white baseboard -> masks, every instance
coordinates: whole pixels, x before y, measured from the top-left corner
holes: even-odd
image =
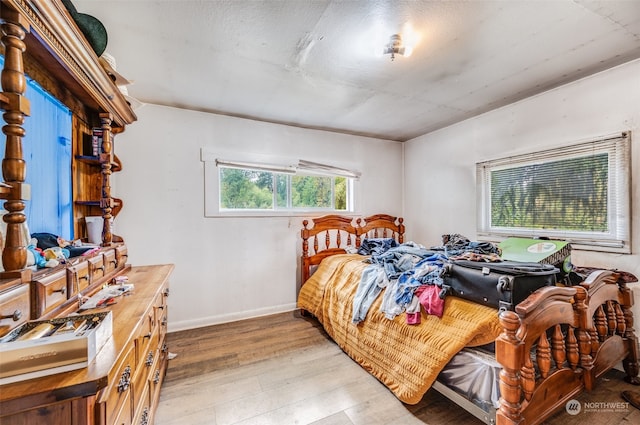
[[[168,326],[168,332],[174,332],[214,325],[258,317],[274,314],[287,312],[295,310],[297,307],[295,303],[269,307],[221,315],[210,316],[202,318],[175,322],[170,320]]]

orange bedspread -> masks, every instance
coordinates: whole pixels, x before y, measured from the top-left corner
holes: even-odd
[[[497,310],[451,296],[446,298],[443,318],[422,314],[421,325],[407,325],[405,314],[400,315],[393,320],[388,320],[380,310],[382,293],[370,308],[365,321],[355,326],[351,320],[353,299],[363,270],[370,265],[362,261],[365,257],[353,254],[343,254],[326,258],[307,282],[302,286],[298,299],[298,307],[307,310],[318,318],[327,332],[345,352],[385,385],[403,402],[410,404],[418,403],[446,364],[462,347],[481,345],[494,341],[501,331]]]

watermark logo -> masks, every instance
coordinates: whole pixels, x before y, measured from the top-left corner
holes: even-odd
[[[629,402],[620,402],[616,401],[612,402],[601,402],[603,401],[587,402],[581,403],[579,400],[571,399],[566,403],[565,408],[566,412],[570,415],[577,415],[582,412],[586,413],[590,412],[603,413],[615,413],[624,412],[629,410]]]
[[[581,404],[578,400],[572,399],[566,403],[565,408],[566,412],[570,415],[576,415],[580,413],[582,409],[582,405]]]

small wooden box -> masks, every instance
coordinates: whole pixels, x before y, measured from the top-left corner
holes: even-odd
[[[85,367],[90,363],[112,335],[112,312],[101,312],[87,315],[77,315],[46,320],[28,322],[14,329],[4,337],[0,343],[0,385],[78,369]],[[92,324],[88,329],[48,336],[27,340],[13,340],[41,324],[51,324],[56,327],[63,326],[70,321],[85,321]]]

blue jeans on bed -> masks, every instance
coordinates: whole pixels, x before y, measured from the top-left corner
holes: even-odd
[[[360,282],[353,300],[352,322],[356,324],[364,320],[370,307],[380,293],[387,285],[388,281],[383,267],[376,264],[372,264],[363,271]]]

